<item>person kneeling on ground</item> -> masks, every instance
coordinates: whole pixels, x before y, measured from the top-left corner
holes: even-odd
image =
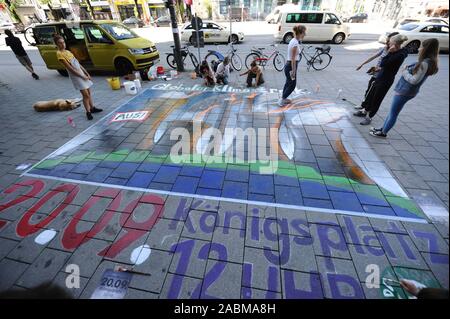
[[[216,81],[215,78],[214,74],[206,60],[204,60],[201,64],[200,68],[199,69],[200,74],[204,79],[204,85],[207,86],[214,86]]]
[[[261,69],[257,64],[256,61],[253,61],[250,66],[251,66],[249,70],[239,75],[242,76],[247,74],[247,87],[258,86],[264,83],[263,75]],[[254,77],[255,78],[255,82],[254,86],[252,83]]]
[[[228,80],[230,73],[229,57],[225,57],[223,61],[218,65],[215,75],[217,82],[217,84],[222,84],[226,85],[228,84]]]

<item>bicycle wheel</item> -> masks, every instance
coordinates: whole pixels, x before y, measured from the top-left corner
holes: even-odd
[[[251,69],[250,68],[251,61],[252,62],[256,59],[260,57],[257,53],[251,53],[247,55],[245,61],[245,65],[247,69]]]
[[[328,53],[321,53],[312,60],[311,63],[312,67],[316,70],[322,70],[326,68],[330,63],[332,58]]]
[[[221,62],[221,61],[218,56],[213,53],[209,52],[211,53],[209,53],[205,56],[205,60],[209,63],[210,66],[211,64],[211,62],[214,61]]]
[[[274,57],[273,61],[274,67],[277,71],[281,72],[283,70],[286,63],[285,57],[281,54],[279,53]]]
[[[192,53],[190,55],[192,63],[193,63],[194,69],[198,69],[197,68],[199,64],[199,63],[196,56]]]
[[[171,53],[167,55],[166,60],[168,64],[172,69],[176,69],[176,63],[175,59],[174,54]]]
[[[240,71],[242,68],[242,61],[239,55],[233,53],[230,58],[232,67],[237,71]]]

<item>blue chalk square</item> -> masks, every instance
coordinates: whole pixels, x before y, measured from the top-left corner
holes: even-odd
[[[163,183],[155,182],[151,182],[148,188],[151,189],[162,190],[167,191],[171,191],[171,190],[173,186],[172,184]]]
[[[274,203],[275,201],[275,200],[274,196],[270,195],[256,194],[250,193],[248,196],[248,200],[254,201],[267,202]]]
[[[161,164],[159,163],[155,163],[145,162],[141,164],[140,164],[137,170],[139,171],[146,172],[155,173],[161,168]]]
[[[198,187],[196,191],[197,194],[202,195],[218,197],[222,196],[221,195],[221,190],[217,189],[202,188]]]
[[[177,192],[187,193],[191,193],[195,194],[199,182],[199,178],[186,176],[178,176],[173,186],[172,191]]]
[[[183,166],[180,172],[180,175],[186,176],[197,177],[201,177],[203,173],[204,167],[202,166],[190,166],[184,165],[186,166]]]
[[[328,192],[328,190],[324,183],[322,183],[318,180],[314,180],[302,179],[300,182],[301,194],[302,192],[303,197],[318,199],[328,199],[330,198]]]
[[[276,174],[274,176],[274,181],[275,185],[291,186],[295,187],[299,187],[299,181],[295,170],[292,170],[293,174],[293,176],[288,176]],[[282,170],[285,171],[289,171],[287,170]]]
[[[96,162],[82,162],[74,167],[70,172],[72,173],[83,174],[88,174],[99,164]]]
[[[147,188],[155,175],[154,173],[139,172],[135,172],[133,176],[128,180],[127,185],[128,186],[134,187]]]
[[[244,182],[248,182],[249,178],[249,171],[248,167],[241,166],[235,165],[228,165],[226,171],[225,180],[231,181]]]
[[[104,183],[109,184],[117,185],[121,185],[125,186],[126,185],[128,180],[126,179],[112,177],[108,177],[104,182]]]
[[[73,173],[69,173],[64,177],[68,179],[81,180],[87,180],[87,176],[89,175],[83,174]],[[33,173],[38,174],[34,170]],[[46,175],[44,172],[43,175]]]
[[[199,187],[203,188],[207,188],[220,189],[222,188],[223,181],[225,176],[225,172],[218,171],[204,170],[200,180]]]
[[[294,205],[303,205],[302,194],[299,188],[297,187],[285,186],[275,185],[275,198],[277,203],[280,203]]]
[[[125,179],[129,179],[135,172],[139,166],[140,165],[136,163],[122,162],[113,172],[110,177],[116,177]]]
[[[78,165],[76,164],[60,164],[58,165],[52,169],[50,175],[60,177],[64,177],[73,169]]]
[[[274,183],[273,176],[271,175],[258,175],[250,174],[249,185],[249,189],[250,193],[261,194],[270,195],[274,195]]]
[[[109,168],[114,169],[118,167],[119,166],[121,162],[115,161],[104,160],[98,164],[98,167]]]
[[[90,174],[87,175],[86,180],[96,182],[103,182],[110,176],[113,171],[114,170],[110,168],[98,167],[97,168],[93,170]]]
[[[310,198],[303,198],[304,204],[304,206],[321,208],[332,209],[333,209],[333,206],[331,200],[327,200]]]
[[[364,211],[355,193],[330,191],[329,194],[334,208],[339,210],[363,212]]]
[[[396,214],[392,208],[388,207],[381,206],[363,205],[363,208],[367,213],[381,215],[396,216]]]
[[[248,191],[248,184],[246,183],[229,181],[225,181],[223,186],[222,193],[222,197],[236,198],[239,199],[247,199]]]
[[[358,184],[354,183],[352,186],[362,205],[383,206],[390,206],[380,189],[376,185],[372,185]]]
[[[156,174],[153,180],[155,182],[159,182],[173,184],[178,176],[181,169],[180,167],[170,166],[161,166],[161,167]]]

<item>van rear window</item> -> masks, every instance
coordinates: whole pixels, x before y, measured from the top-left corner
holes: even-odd
[[[323,13],[288,13],[286,17],[286,23],[300,23],[306,24],[304,23],[315,24],[321,24],[323,19]]]

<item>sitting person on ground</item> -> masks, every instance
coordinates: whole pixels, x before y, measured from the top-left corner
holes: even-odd
[[[204,85],[207,86],[214,86],[216,82],[214,74],[206,60],[203,60],[201,64],[199,70],[200,74],[204,79]]]
[[[250,66],[251,66],[249,70],[241,74],[240,75],[240,76],[247,75],[247,87],[256,87],[264,83],[263,74],[261,68],[257,65],[256,61],[253,61]],[[253,85],[253,78],[255,78],[255,82]]]
[[[223,61],[218,65],[215,75],[217,83],[218,84],[222,84],[226,85],[228,84],[228,80],[230,73],[230,69],[229,58],[227,57],[225,57]]]

